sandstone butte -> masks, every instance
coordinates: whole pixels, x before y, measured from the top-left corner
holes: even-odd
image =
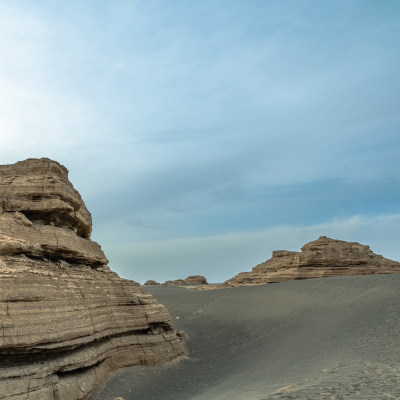
[[[174,330],[168,311],[137,283],[121,278],[108,267],[108,261],[98,244],[90,240],[92,225],[91,216],[78,193],[69,181],[67,168],[49,159],[29,159],[12,165],[0,165],[0,316],[1,322],[0,345],[0,399],[27,400],[65,400],[88,399],[98,383],[103,381],[110,371],[123,366],[161,364],[184,354],[183,334]]]
[[[385,258],[372,252],[368,246],[353,242],[336,240],[323,236],[304,245],[299,252],[281,250],[273,252],[272,258],[254,267],[251,272],[243,272],[224,282],[223,286],[241,286],[261,284],[313,278],[345,276],[400,273],[400,263]]]

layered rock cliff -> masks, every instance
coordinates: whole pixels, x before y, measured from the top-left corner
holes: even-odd
[[[254,267],[251,272],[243,272],[224,282],[224,286],[235,286],[270,283],[303,279],[339,276],[400,273],[400,263],[385,258],[372,252],[368,246],[357,243],[331,239],[322,235],[318,240],[312,241],[303,246],[300,252],[282,250],[273,252],[272,258]]]
[[[69,181],[67,168],[49,159],[29,159],[12,165],[0,165],[0,395],[0,399],[27,400],[65,400],[88,399],[96,386],[112,369],[132,365],[157,365],[185,354],[184,345],[174,329],[168,311],[137,283],[123,279],[109,269],[106,257],[98,244],[90,240],[92,225],[91,217],[80,196]]]

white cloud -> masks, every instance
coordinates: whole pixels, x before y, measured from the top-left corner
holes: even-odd
[[[54,39],[57,35],[67,38],[70,32],[65,32],[55,23],[46,20],[39,7],[14,7],[0,4],[0,157],[3,163],[11,163],[25,158],[46,156],[62,161],[77,157],[77,150],[83,147],[87,148],[98,138],[100,129],[104,124],[104,115],[99,115],[93,102],[84,91],[71,87],[71,77],[67,76],[68,67],[62,64],[63,56],[66,64],[73,65],[78,64],[79,54],[65,54],[61,44]]]
[[[90,109],[82,100],[66,95],[60,95],[32,86],[11,81],[0,77],[0,135],[2,143],[1,153],[18,155],[27,157],[50,152],[54,154],[54,150],[59,149],[62,154],[62,149],[75,147],[82,139],[89,135],[86,131]]]
[[[48,156],[62,162],[71,172],[70,177],[94,214],[94,233],[121,274],[138,279],[154,278],[163,279],[203,271],[213,280],[222,280],[263,260],[276,248],[296,248],[322,234],[371,244],[374,250],[399,259],[392,237],[398,238],[397,219],[357,217],[316,226],[312,223],[341,214],[397,212],[398,184],[398,63],[397,41],[398,24],[387,25],[384,7],[368,8],[356,2],[349,6],[333,3],[316,8],[308,3],[289,8],[277,2],[239,4],[204,2],[189,5],[184,2],[53,2],[48,5],[23,1],[0,6],[0,160],[4,164],[30,157]],[[285,221],[311,224],[304,228],[284,227],[256,232],[164,241],[154,239],[210,234],[272,226]],[[126,244],[114,245],[117,234],[130,238]],[[152,240],[136,242],[136,238]],[[395,12],[389,19],[396,20]]]

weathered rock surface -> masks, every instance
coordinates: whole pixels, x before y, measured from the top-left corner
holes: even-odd
[[[96,386],[111,370],[128,365],[156,365],[173,359],[185,352],[183,342],[174,329],[168,311],[137,283],[120,278],[108,268],[107,260],[98,244],[90,240],[91,217],[80,196],[69,181],[66,168],[48,159],[30,159],[11,165],[0,165],[0,399],[27,400],[65,400],[88,399]]]
[[[0,208],[5,212],[13,212],[20,211],[31,221],[37,220],[65,228],[73,229],[78,236],[85,238],[90,236],[92,225],[91,217],[79,194],[68,180],[68,172],[65,167],[49,159],[32,159],[10,165],[3,165],[0,169]]]
[[[243,272],[224,282],[223,286],[236,286],[271,283],[303,279],[338,276],[400,273],[400,263],[385,258],[372,252],[368,246],[357,243],[331,239],[321,235],[319,239],[308,243],[302,247],[301,252],[288,251],[282,250],[273,252],[272,258],[254,267],[251,272]]]

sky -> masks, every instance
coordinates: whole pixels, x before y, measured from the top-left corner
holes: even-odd
[[[211,282],[221,282],[268,259],[274,249],[298,250],[307,242],[323,235],[370,245],[372,251],[400,261],[400,1],[346,0],[333,1],[277,0],[146,0],[80,1],[42,0],[0,0],[0,164],[10,164],[28,158],[50,157],[68,167],[70,180],[80,193],[93,217],[93,239],[101,245],[113,269],[122,277],[139,281],[176,279],[201,273]]]

